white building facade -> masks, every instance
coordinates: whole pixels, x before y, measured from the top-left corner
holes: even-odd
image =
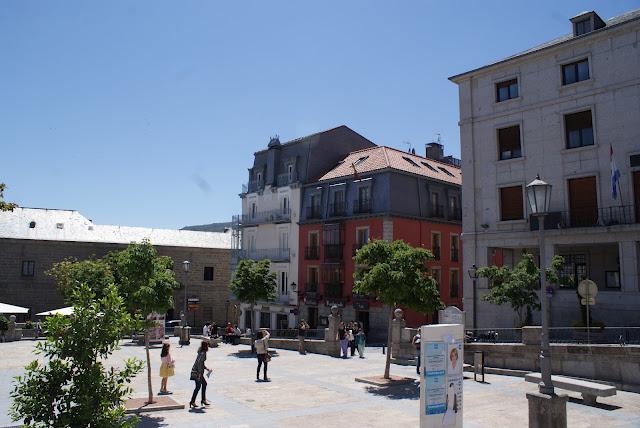
[[[464,270],[494,264],[514,265],[525,251],[538,255],[538,220],[531,218],[524,187],[537,176],[553,186],[550,211],[545,221],[545,265],[557,254],[566,258],[562,274],[577,283],[586,277],[595,281],[599,289],[591,316],[609,326],[640,325],[640,49],[640,10],[604,21],[594,12],[585,12],[571,19],[571,34],[495,63],[450,78],[459,88],[461,148],[463,179],[462,193]],[[489,286],[486,279],[475,280],[464,274],[464,304],[468,328],[514,327],[517,317],[508,305],[496,306],[481,300]],[[552,326],[573,326],[584,317],[575,287],[557,288],[552,300]],[[615,195],[612,184],[611,150],[620,175]],[[539,314],[533,314],[533,322],[539,322]]]

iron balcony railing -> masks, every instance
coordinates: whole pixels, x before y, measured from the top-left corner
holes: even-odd
[[[458,262],[459,260],[459,249],[457,248],[452,248],[451,251],[451,261],[454,262]]]
[[[638,222],[634,211],[634,207],[630,205],[625,206],[597,207],[574,209],[567,211],[561,212],[561,227],[567,228],[580,227],[600,227],[629,224],[633,224]]]
[[[353,213],[355,214],[370,213],[372,210],[372,198],[368,198],[366,199],[358,199],[354,200],[353,207]]]
[[[273,210],[257,212],[253,214],[243,214],[241,218],[242,218],[242,225],[246,226],[249,225],[253,225],[269,223],[276,223],[289,222],[291,218],[291,209],[287,209],[282,208]]]
[[[640,345],[640,327],[590,327],[587,335],[587,327],[549,327],[549,341],[552,343],[566,343],[585,344],[589,341],[592,344],[614,344],[622,346],[629,345]],[[522,343],[522,329],[518,328],[484,328],[482,329],[469,329],[465,331],[465,335],[466,341],[471,342],[512,343]]]
[[[442,205],[432,205],[430,209],[430,217],[435,218],[444,218],[444,210]]]
[[[462,219],[462,214],[461,210],[457,209],[458,210],[453,210],[449,212],[448,219],[451,221],[461,221]]]
[[[440,260],[440,246],[433,246],[431,250],[433,254],[435,260]]]
[[[329,216],[332,217],[338,217],[345,216],[346,212],[346,205],[344,201],[340,202],[329,204]]]
[[[522,328],[484,328],[482,329],[469,329],[465,330],[465,341],[470,342],[495,343],[522,343]]]
[[[289,248],[275,248],[273,249],[262,249],[242,250],[240,253],[240,258],[243,259],[259,260],[268,259],[272,261],[288,261],[290,258],[290,252]]]
[[[307,219],[320,219],[322,218],[322,214],[320,205],[317,205],[313,206],[308,206],[307,209]]]
[[[343,256],[343,244],[324,244],[324,258],[328,260],[342,260]]]
[[[318,260],[319,258],[320,250],[319,246],[309,246],[305,247],[305,259],[308,260]]]
[[[324,292],[325,298],[341,298],[343,295],[343,285],[342,283],[338,283],[332,282],[334,283],[325,283],[324,286]]]
[[[318,283],[316,282],[308,282],[306,283],[305,284],[305,293],[317,293],[318,289]]]

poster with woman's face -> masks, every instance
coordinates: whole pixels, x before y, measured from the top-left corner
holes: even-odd
[[[448,374],[462,374],[462,365],[463,363],[461,359],[461,345],[458,343],[448,343],[447,360],[447,370]]]

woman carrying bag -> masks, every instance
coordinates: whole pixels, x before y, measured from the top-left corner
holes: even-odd
[[[264,363],[264,382],[270,382],[270,380],[267,376],[267,369],[268,363],[271,359],[271,358],[268,352],[268,341],[270,334],[266,329],[262,329],[256,333],[257,338],[255,342],[255,348],[256,350],[258,363],[256,375],[256,380],[259,381],[260,368]]]
[[[192,368],[190,379],[195,381],[195,388],[190,403],[190,408],[195,408],[196,406],[195,400],[199,390],[202,388],[201,402],[202,406],[207,406],[211,404],[206,399],[206,391],[207,383],[204,375],[204,371],[207,370],[207,377],[213,371],[205,366],[206,355],[208,351],[209,343],[203,340],[201,343],[196,360]]]
[[[162,378],[160,392],[162,394],[172,394],[167,389],[168,378],[174,376],[175,372],[174,373],[175,362],[170,353],[170,344],[167,342],[165,342],[162,347],[161,356],[160,377]]]

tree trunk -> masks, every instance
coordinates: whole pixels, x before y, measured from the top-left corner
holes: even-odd
[[[145,341],[145,347],[147,367],[148,383],[148,403],[153,403],[153,395],[151,375],[150,359],[149,346],[149,339],[147,329],[145,329],[145,335],[144,333]]]
[[[393,313],[395,305],[391,308],[390,312],[388,326],[387,349],[385,367],[384,379],[390,379],[390,361],[391,355],[392,339],[391,334],[392,336],[392,327]]]
[[[251,332],[251,339],[250,337],[251,343],[251,352],[254,353],[255,351],[254,342],[254,338],[256,333],[255,329],[255,325],[253,305],[252,303],[250,306],[250,312]]]

